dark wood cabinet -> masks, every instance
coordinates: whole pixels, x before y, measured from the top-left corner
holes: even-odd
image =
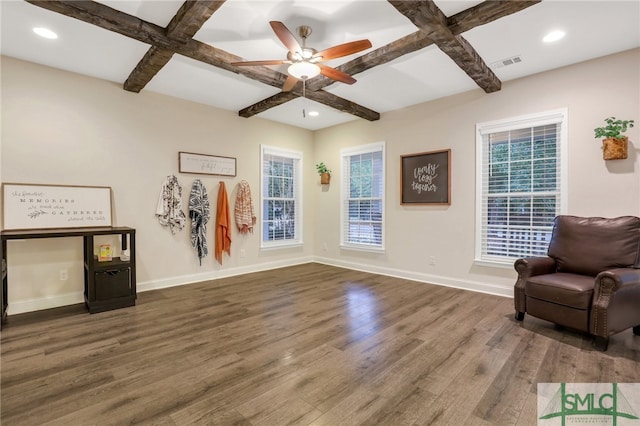
[[[95,234],[84,235],[84,265],[85,269],[84,290],[85,301],[90,313],[95,313],[134,305],[137,295],[135,273],[135,230],[130,228],[126,230],[121,230],[112,234],[120,234],[122,248],[129,248],[131,254],[129,260],[123,260],[117,256],[110,261],[99,262],[97,257],[93,254]]]
[[[2,288],[0,304],[1,312],[1,323],[6,321],[8,303],[7,298],[8,294],[7,241],[12,240],[69,237],[83,237],[84,277],[84,295],[85,303],[90,313],[100,312],[134,305],[137,297],[136,284],[136,276],[135,229],[128,227],[105,227],[103,228],[63,229],[29,230],[5,230],[0,233],[2,243],[0,253],[2,260]],[[100,235],[119,235],[122,250],[127,249],[130,254],[129,259],[124,260],[118,257],[106,262],[98,262],[97,256],[94,256],[94,238]]]

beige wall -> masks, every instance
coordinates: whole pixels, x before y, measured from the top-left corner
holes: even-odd
[[[628,133],[632,144],[628,161],[603,162],[599,142],[593,138],[593,128],[602,125],[605,116],[640,119],[640,48],[635,50],[506,83],[501,91],[490,95],[478,90],[384,114],[379,122],[355,121],[315,133],[254,118],[242,120],[233,113],[148,92],[134,94],[123,91],[119,85],[2,57],[2,126],[1,181],[112,186],[116,225],[132,226],[138,230],[138,278],[140,291],[313,260],[436,283],[510,295],[515,275],[512,270],[474,265],[475,199],[475,123],[566,107],[569,115],[569,214],[611,216],[640,214],[640,125]],[[183,185],[184,209],[194,175],[178,175],[176,154],[179,150],[237,157],[237,178],[199,176],[206,184],[214,205],[218,182],[223,179],[233,200],[235,185],[244,178],[250,183],[259,212],[259,143],[304,151],[304,247],[294,249],[259,251],[259,234],[241,236],[235,231],[231,257],[226,257],[222,268],[214,262],[211,254],[200,267],[190,243],[188,227],[175,237],[159,226],[154,216],[160,186],[165,176],[175,172]],[[386,144],[387,190],[386,252],[382,254],[339,249],[340,148],[385,140]],[[10,314],[81,301],[82,283],[81,242],[73,239],[10,242]],[[452,148],[452,206],[401,206],[399,194],[400,154]],[[333,170],[331,186],[321,188],[313,165],[322,160]],[[59,269],[69,269],[69,281],[59,281]],[[428,257],[436,256],[436,265],[428,265]],[[241,259],[240,248],[247,254]]]
[[[137,228],[137,277],[140,290],[201,280],[311,260],[313,245],[313,191],[305,191],[303,210],[307,219],[303,231],[305,245],[299,248],[259,251],[259,226],[254,234],[240,235],[234,228],[231,257],[225,255],[222,267],[213,260],[213,239],[214,219],[208,226],[210,253],[201,267],[190,244],[190,223],[176,236],[160,226],[154,215],[162,182],[167,175],[176,173],[183,188],[183,210],[187,214],[188,196],[194,178],[199,177],[207,187],[214,215],[219,181],[225,181],[232,209],[236,185],[243,179],[248,181],[252,190],[255,207],[259,211],[259,177],[260,143],[303,151],[304,182],[315,182],[316,178],[312,154],[312,132],[255,118],[244,119],[231,112],[144,91],[139,94],[127,93],[117,84],[3,57],[2,62],[2,182],[9,182],[112,186],[115,225]],[[9,242],[9,314],[82,301],[83,278],[81,238],[58,239]],[[178,150],[238,158],[236,178],[205,175],[178,174]],[[60,281],[60,269],[68,269],[69,281]],[[240,258],[240,249],[245,251],[246,257]]]
[[[478,90],[384,114],[379,122],[371,123],[356,121],[316,132],[314,140],[315,159],[325,163],[335,171],[330,190],[319,193],[315,200],[317,209],[324,212],[315,219],[315,251],[318,261],[426,281],[507,295],[511,295],[516,273],[511,269],[474,265],[475,223],[475,127],[478,123],[561,108],[568,109],[568,191],[568,213],[578,215],[617,216],[622,215],[640,215],[640,125],[627,132],[632,144],[629,159],[603,162],[599,141],[593,138],[593,129],[604,124],[603,119],[612,115],[624,119],[634,119],[640,124],[640,48],[608,57],[505,83],[501,91],[489,95]],[[384,254],[365,253],[339,248],[340,148],[386,140],[387,191],[386,204],[386,250]],[[452,202],[450,206],[400,206],[400,155],[437,150],[452,149]],[[436,256],[436,265],[428,265],[429,256]]]

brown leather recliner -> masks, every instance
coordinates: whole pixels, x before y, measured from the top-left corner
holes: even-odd
[[[610,336],[632,327],[634,335],[640,335],[640,218],[631,216],[614,218],[558,216],[555,220],[547,257],[535,257],[519,259],[513,264],[519,275],[514,288],[515,319],[519,321],[524,319],[525,313],[567,327],[589,333],[594,336],[594,344],[598,349],[606,351]]]

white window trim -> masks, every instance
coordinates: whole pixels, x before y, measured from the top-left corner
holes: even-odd
[[[340,170],[344,171],[344,158],[348,156],[369,153],[376,151],[382,151],[382,173],[383,177],[382,184],[382,216],[381,239],[381,245],[377,246],[362,244],[350,243],[346,242],[345,229],[345,181],[344,183],[345,176],[342,177],[341,183],[340,206],[340,247],[344,249],[367,252],[384,253],[386,240],[385,234],[386,224],[386,156],[385,141],[378,142],[346,148],[343,148],[340,152],[340,157],[341,161]]]
[[[303,245],[303,213],[302,198],[303,176],[302,172],[303,152],[292,150],[261,144],[260,163],[260,225],[260,250],[269,250],[283,248],[297,247]],[[295,206],[296,224],[295,231],[296,237],[294,240],[274,241],[264,241],[264,220],[265,215],[264,208],[264,196],[265,192],[264,175],[264,158],[265,154],[291,158],[297,160],[295,170],[295,184],[294,196],[296,201]]]
[[[566,214],[568,202],[568,108],[561,108],[543,112],[518,116],[476,124],[476,175],[475,252],[474,264],[481,266],[486,266],[504,268],[513,268],[513,261],[509,261],[502,258],[493,260],[489,257],[482,258],[482,203],[483,195],[482,191],[483,155],[483,136],[490,133],[494,133],[522,128],[561,123],[560,130],[560,214]]]

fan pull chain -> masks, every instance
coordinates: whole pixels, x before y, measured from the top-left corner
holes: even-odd
[[[306,118],[305,104],[306,94],[306,79],[303,79],[303,105],[302,112],[303,118]]]

